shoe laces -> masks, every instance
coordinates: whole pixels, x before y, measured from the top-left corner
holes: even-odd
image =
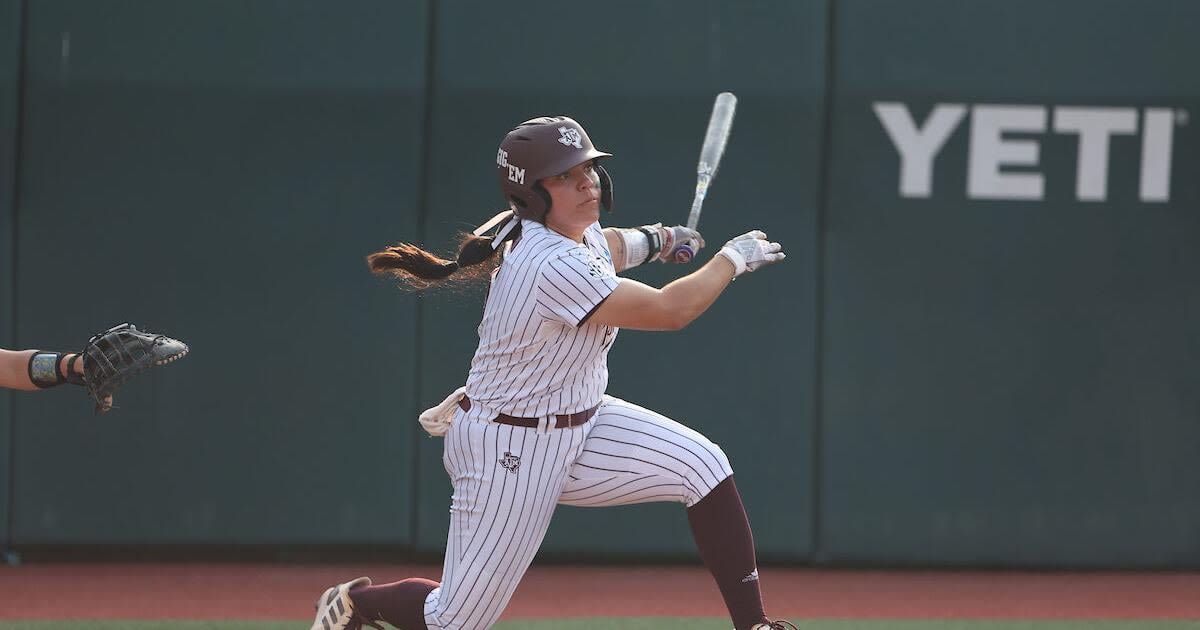
[[[773,630],[800,630],[797,626],[786,620],[778,620],[776,621],[769,621],[769,627]]]

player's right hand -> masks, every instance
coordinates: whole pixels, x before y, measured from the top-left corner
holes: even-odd
[[[735,277],[746,271],[754,271],[763,266],[781,261],[786,257],[779,243],[768,241],[765,233],[759,230],[753,230],[734,238],[727,242],[718,253],[728,259],[735,266]]]
[[[662,244],[657,258],[660,262],[669,263],[687,262],[691,260],[691,256],[702,249],[705,244],[704,239],[698,231],[684,226],[663,227],[659,226]],[[685,247],[689,249],[689,254],[686,260],[681,259],[677,254]]]

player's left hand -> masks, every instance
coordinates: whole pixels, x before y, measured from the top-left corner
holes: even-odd
[[[112,409],[112,394],[120,386],[138,374],[150,368],[165,365],[184,357],[190,350],[185,343],[164,335],[140,331],[134,325],[122,324],[99,333],[91,338],[81,353],[83,376],[81,380],[95,403],[97,412],[103,413]]]
[[[70,364],[71,370],[67,377],[67,382],[86,387],[86,380],[84,365],[84,361],[81,354],[76,353],[67,356],[71,359]],[[112,409],[113,405],[113,398],[112,394],[106,394],[101,400],[97,402],[97,408],[106,411]]]
[[[682,262],[675,255],[685,246],[689,247],[694,254],[704,247],[705,243],[701,234],[697,231],[684,226],[663,227],[659,226],[659,230],[662,243],[658,257],[659,262],[670,263]]]

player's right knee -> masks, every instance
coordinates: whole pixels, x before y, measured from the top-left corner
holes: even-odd
[[[705,445],[708,454],[706,465],[711,468],[710,472],[718,478],[713,484],[719,483],[726,477],[732,474],[731,462],[725,452],[715,443],[708,441]]]
[[[690,507],[704,498],[715,488],[732,474],[732,470],[728,457],[720,448],[712,444],[702,461],[692,465],[685,475],[685,486],[690,496],[685,496],[684,504]]]

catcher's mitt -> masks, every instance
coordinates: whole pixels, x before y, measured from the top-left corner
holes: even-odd
[[[83,361],[84,384],[95,403],[97,412],[103,413],[112,408],[111,396],[115,390],[136,375],[152,367],[164,365],[184,357],[189,351],[188,346],[180,341],[167,336],[140,331],[133,325],[126,323],[115,326],[92,337],[80,354]]]

